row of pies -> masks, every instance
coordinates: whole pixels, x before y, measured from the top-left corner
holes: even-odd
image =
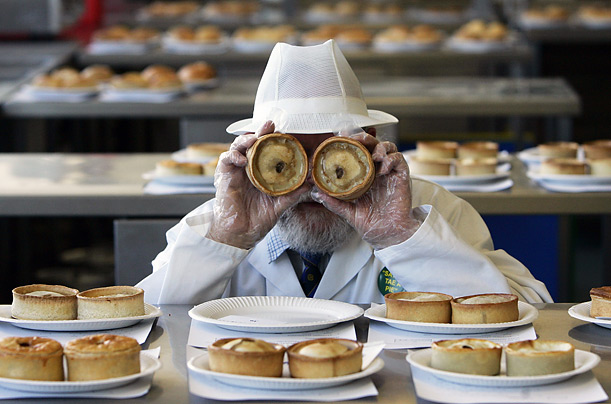
[[[500,375],[503,346],[488,340],[473,338],[452,340],[444,340],[433,342],[431,349],[431,368],[452,372],[491,376]],[[506,375],[511,377],[544,375],[567,372],[575,369],[574,348],[572,344],[563,341],[545,340],[538,339],[536,340],[528,340],[511,343],[505,347]]]
[[[601,139],[580,144],[573,142],[550,142],[541,144],[537,146],[537,152],[542,157],[541,170],[542,174],[582,175],[605,176],[611,176],[611,140],[605,139]],[[579,148],[583,149],[584,159],[578,158]]]
[[[519,320],[518,297],[512,294],[481,294],[458,297],[454,298],[447,294],[432,292],[410,292],[404,291],[385,295],[386,311],[386,318],[405,321],[436,323],[481,324],[510,322]]]
[[[215,68],[203,61],[198,61],[183,66],[177,70],[166,65],[151,65],[139,72],[128,72],[118,75],[108,65],[92,65],[85,68],[80,71],[71,67],[64,67],[56,69],[46,74],[37,75],[32,81],[32,86],[39,88],[89,88],[104,84],[108,84],[111,88],[122,89],[141,88],[159,89],[175,87],[179,87],[185,84],[197,83],[216,78],[217,74]]]
[[[17,319],[40,321],[82,320],[91,319],[130,317],[141,316],[145,314],[144,293],[142,289],[131,286],[115,286],[96,288],[80,292],[76,289],[60,285],[33,284],[14,288],[12,292],[13,298],[11,308],[11,316]]]
[[[334,39],[341,44],[355,44],[366,46],[376,43],[414,42],[428,44],[440,43],[445,37],[445,33],[429,24],[395,24],[376,32],[361,25],[341,24],[322,24],[310,30],[299,33],[293,25],[264,25],[238,28],[231,34],[231,38],[236,41],[247,41],[275,43],[280,41],[294,43],[299,37],[303,45],[310,45],[323,42],[330,39]],[[216,25],[204,25],[196,26],[178,25],[167,30],[163,35],[166,40],[187,43],[194,43],[211,45],[220,44],[230,36]],[[93,42],[103,42],[148,43],[157,41],[163,34],[155,28],[139,27],[130,28],[124,25],[112,25],[96,32],[93,36]],[[486,22],[482,20],[473,20],[459,28],[453,36],[457,39],[484,42],[500,42],[506,39],[509,34],[507,27],[499,22]]]
[[[478,141],[466,142],[461,144],[453,141],[418,141],[416,144],[416,151],[414,156],[410,156],[409,160],[410,172],[417,175],[449,175],[453,174],[461,176],[493,174],[496,173],[498,162],[497,156],[499,151],[499,147],[498,143],[489,141]]]
[[[56,340],[44,337],[6,337],[0,340],[0,377],[6,378],[45,381],[84,381],[114,378],[140,373],[140,354],[141,348],[137,341],[130,337],[108,334],[96,334],[68,341],[64,347]],[[64,371],[64,357],[66,365],[66,371]]]
[[[291,377],[298,378],[320,378],[335,377],[360,372],[362,365],[362,355],[363,345],[359,342],[347,339],[333,338],[322,338],[299,342],[292,345],[287,348],[279,344],[273,344],[259,339],[247,338],[224,338],[216,341],[208,347],[210,370],[217,372],[266,377],[281,377],[283,368],[285,353],[288,357],[288,361]]]

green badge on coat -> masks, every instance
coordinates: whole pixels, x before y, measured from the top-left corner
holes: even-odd
[[[385,294],[391,293],[400,292],[405,290],[385,266],[379,273],[378,282],[378,288],[382,295],[387,295]]]

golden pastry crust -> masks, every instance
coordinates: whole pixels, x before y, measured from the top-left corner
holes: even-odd
[[[549,142],[538,145],[537,148],[538,151],[541,156],[547,158],[576,158],[579,146],[577,142],[566,142],[560,141],[558,142]]]
[[[457,155],[459,159],[468,158],[484,158],[491,157],[496,158],[498,153],[499,147],[498,143],[494,142],[484,141],[475,141],[473,142],[467,142],[459,145],[457,151]]]
[[[375,166],[370,153],[361,143],[353,139],[342,137],[330,137],[321,143],[315,151],[312,160],[312,176],[315,183],[322,191],[333,197],[344,200],[352,200],[359,197],[369,190],[375,178]]]
[[[125,376],[140,373],[140,346],[136,340],[130,337],[108,334],[96,334],[69,341],[65,346],[64,353],[66,357],[68,380],[73,381],[98,380]]]
[[[159,176],[169,176],[192,175],[201,175],[203,171],[201,164],[188,162],[179,162],[172,160],[162,160],[156,164],[155,174]]]
[[[19,379],[50,381],[64,381],[63,358],[63,349],[60,343],[50,338],[38,337],[7,337],[0,340],[0,377]]]
[[[288,348],[287,352],[289,360],[289,367],[292,377],[301,378],[320,378],[335,377],[355,373],[361,371],[362,361],[362,352],[363,346],[359,342],[347,339],[327,338],[321,338],[307,341],[304,341],[294,344]]]
[[[590,174],[594,176],[611,176],[611,157],[609,158],[602,158],[594,160],[590,160],[588,164],[590,169]]]
[[[188,64],[180,68],[177,74],[180,80],[185,83],[190,83],[203,81],[211,79],[217,77],[216,70],[209,64],[205,62],[201,61]]]
[[[611,158],[611,140],[602,139],[598,140],[587,142],[582,145],[586,158],[590,160],[603,159],[607,158]]]
[[[456,160],[455,164],[456,170],[456,175],[461,176],[471,176],[480,175],[495,174],[496,172],[498,162],[496,158],[462,158]]]
[[[248,166],[246,172],[252,184],[261,191],[272,196],[277,196],[287,194],[299,188],[304,182],[307,176],[308,168],[308,157],[302,145],[291,135],[279,133],[273,133],[260,137],[247,151]]]
[[[250,338],[224,338],[216,341],[208,347],[210,369],[217,372],[256,376],[267,377],[282,377],[283,360],[286,349],[281,344],[272,344],[262,340]]]
[[[450,175],[452,171],[452,160],[445,158],[423,158],[416,156],[409,158],[409,166],[411,174],[422,175]]]
[[[83,78],[95,81],[97,83],[105,82],[109,80],[114,76],[114,72],[109,66],[105,65],[92,65],[83,69],[80,74],[82,78]]]
[[[458,143],[450,141],[418,141],[416,144],[416,153],[419,158],[432,159],[436,159],[440,158],[444,159],[448,159],[456,157],[457,152],[458,148]]]
[[[220,156],[223,152],[228,151],[231,145],[230,143],[224,143],[205,142],[201,143],[194,143],[187,145],[186,150],[187,157],[192,158],[197,158],[216,157]]]
[[[78,308],[78,319],[112,318],[141,316],[145,314],[144,303],[144,291],[139,288],[131,286],[112,286],[110,287],[96,288],[81,292],[77,294]]]
[[[597,288],[592,288],[590,291],[591,302],[590,313],[590,317],[611,317],[611,286],[605,286]]]
[[[574,369],[574,348],[572,344],[563,341],[541,340],[527,340],[508,344],[505,350],[506,356],[506,368],[507,376],[534,376],[559,373],[570,371]]]
[[[439,323],[451,323],[451,304],[452,296],[445,294],[433,292],[398,292],[388,294],[384,296],[386,305],[386,318],[408,321]]]
[[[518,300],[517,296],[512,294],[479,294],[454,298],[451,302],[452,310],[452,323],[469,324],[477,324],[500,323],[515,321],[519,320]]]
[[[501,345],[493,342],[481,339],[465,339],[436,341],[432,343],[431,367],[438,369],[452,372],[482,375],[498,375],[500,372],[500,368],[502,349]]]
[[[541,174],[562,175],[583,175],[587,174],[587,164],[584,162],[576,159],[570,158],[552,158],[542,162],[540,170]]]
[[[59,285],[33,284],[14,288],[12,292],[13,298],[11,309],[11,315],[16,318],[27,320],[72,320],[77,318],[77,296],[78,290]]]

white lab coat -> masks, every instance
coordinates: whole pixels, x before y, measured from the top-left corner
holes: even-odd
[[[435,291],[457,296],[491,292],[517,294],[522,301],[551,303],[552,299],[543,283],[535,279],[526,267],[502,250],[494,250],[490,234],[483,220],[471,205],[439,186],[423,179],[412,177],[413,204],[416,213],[424,222],[412,237],[400,244],[377,251],[357,236],[332,254],[314,298],[338,300],[356,304],[384,303],[383,295],[378,286],[378,276],[385,266],[407,291]],[[249,251],[215,242],[204,237],[207,232],[212,213],[213,201],[209,201],[191,212],[167,233],[167,246],[153,261],[153,273],[136,285],[145,290],[145,301],[155,304],[196,304],[221,297],[255,295],[304,296],[298,278],[287,254],[283,254],[274,261],[269,263],[267,243],[265,239]]]

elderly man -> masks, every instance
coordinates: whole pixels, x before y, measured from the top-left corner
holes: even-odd
[[[470,205],[437,185],[422,179],[410,177],[407,163],[394,144],[380,141],[375,137],[377,128],[398,122],[394,116],[366,108],[358,80],[337,45],[331,40],[321,45],[306,47],[276,44],[257,90],[253,117],[231,124],[226,131],[238,135],[229,152],[222,154],[215,176],[216,197],[191,212],[167,233],[168,246],[153,260],[153,273],[138,284],[146,291],[146,300],[152,303],[198,303],[219,297],[249,295],[304,296],[356,303],[382,302],[385,293],[402,290],[441,292],[456,296],[483,293],[516,293],[521,300],[533,302],[552,301],[545,285],[535,279],[523,265],[502,250],[495,250],[489,233],[482,219]],[[262,193],[251,184],[245,172],[247,164],[246,152],[258,137],[274,131],[292,134],[303,146],[310,159],[317,146],[331,135],[349,136],[367,146],[376,165],[376,177],[370,190],[354,201],[343,201],[329,196],[316,187],[310,175],[304,184],[292,193],[275,197]]]

